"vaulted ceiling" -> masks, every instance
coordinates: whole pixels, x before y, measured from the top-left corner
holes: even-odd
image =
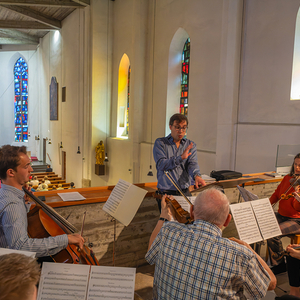
[[[4,0],[0,1],[0,45],[15,44],[38,44],[40,38],[46,35],[51,30],[59,30],[61,27],[61,21],[78,8],[83,8],[90,4],[90,0]]]

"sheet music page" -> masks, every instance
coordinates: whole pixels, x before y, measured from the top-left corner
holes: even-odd
[[[251,202],[261,233],[264,240],[277,236],[282,235],[282,233],[277,220],[274,212],[270,202],[268,198],[266,198],[257,200]]]
[[[37,300],[81,300],[86,300],[86,295],[88,282],[90,269],[89,265],[70,264],[60,263],[51,263],[45,262],[43,264],[38,292]]]
[[[131,184],[121,179],[120,178],[118,182],[115,186],[112,191],[108,199],[104,205],[103,208],[104,211],[113,216],[117,209],[119,205],[125,194],[129,188]]]
[[[88,289],[88,293],[87,300],[109,300],[113,299],[118,300],[134,300],[134,294],[135,280],[136,268],[113,267],[100,266],[91,266],[91,272],[89,284]]]
[[[79,192],[69,192],[65,193],[57,193],[63,201],[74,201],[85,200],[86,198],[82,196]]]
[[[148,191],[137,186],[131,184],[121,179],[114,188],[110,196],[104,205],[103,210],[127,227],[134,217],[137,211],[147,192]]]
[[[190,213],[190,205],[183,196],[173,196],[174,198],[180,205],[184,210]],[[196,196],[189,196],[187,197],[192,203],[193,205],[196,198]]]
[[[257,224],[251,204],[253,202],[244,202],[242,203],[234,204],[230,205],[230,207],[234,222],[236,226],[240,240],[242,240],[250,244],[263,240]]]

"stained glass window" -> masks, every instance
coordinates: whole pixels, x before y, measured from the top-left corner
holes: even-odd
[[[20,142],[28,142],[28,68],[27,64],[24,59],[20,57],[15,64],[14,69],[14,83],[15,93],[14,102],[15,124],[15,141]]]
[[[180,113],[187,116],[188,112],[188,97],[189,77],[189,71],[190,51],[190,38],[188,38],[185,43],[182,54],[182,59],[181,80],[181,87],[180,108]]]
[[[130,92],[130,77],[131,69],[129,65],[128,71],[127,88],[127,102],[126,119],[126,135],[128,135],[129,129],[129,108]]]

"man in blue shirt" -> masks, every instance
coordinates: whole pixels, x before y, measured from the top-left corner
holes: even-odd
[[[53,255],[66,248],[69,244],[73,244],[82,248],[84,243],[83,237],[79,234],[65,234],[52,237],[38,238],[29,238],[27,231],[28,226],[27,217],[27,213],[30,209],[25,203],[25,194],[22,188],[29,180],[30,174],[32,170],[31,166],[31,162],[26,152],[26,146],[19,147],[9,145],[5,145],[0,148],[0,177],[2,184],[0,191],[0,247],[20,250],[36,252],[36,257],[44,257]]]
[[[164,173],[164,171],[168,171],[170,175],[178,186],[179,186],[185,195],[190,195],[189,188],[193,179],[196,188],[207,185],[201,177],[200,170],[198,165],[196,145],[195,143],[185,137],[188,126],[188,118],[180,113],[174,115],[170,118],[169,125],[171,132],[167,137],[159,138],[155,141],[153,152],[154,159],[156,163],[157,175],[157,187],[160,194],[179,195],[178,191]]]

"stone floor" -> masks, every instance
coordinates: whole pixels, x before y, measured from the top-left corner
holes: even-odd
[[[151,300],[152,298],[153,277],[154,273],[154,266],[147,265],[137,268],[136,272],[135,295],[134,300]],[[289,292],[289,288],[288,279],[287,273],[283,273],[278,275],[277,276],[277,286],[275,290],[267,293],[265,300],[273,300],[277,296],[281,296]],[[265,260],[266,246],[262,246],[261,251],[261,255]],[[289,238],[283,238],[283,246],[286,247],[289,243]]]

